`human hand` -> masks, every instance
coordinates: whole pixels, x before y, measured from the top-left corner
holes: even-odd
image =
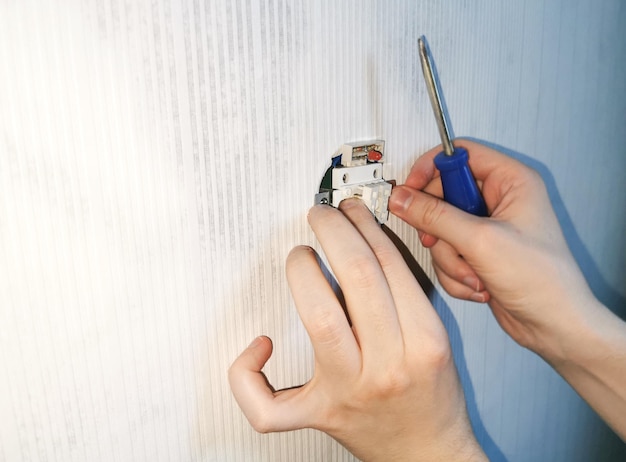
[[[490,213],[490,218],[480,218],[466,213],[440,200],[443,195],[439,173],[435,168],[433,158],[441,150],[435,147],[416,161],[404,185],[394,188],[390,201],[390,211],[419,230],[421,243],[430,249],[436,274],[444,289],[454,297],[481,302],[488,302],[497,320],[506,332],[519,343],[549,359],[561,356],[562,338],[572,338],[572,333],[593,318],[597,304],[568,248],[551,205],[542,179],[536,172],[513,159],[483,145],[465,140],[456,140],[455,144],[466,148],[470,155],[469,162]]]
[[[312,342],[315,355],[315,370],[312,379],[301,387],[274,391],[261,371],[272,352],[271,340],[259,336],[235,361],[229,371],[229,379],[234,396],[253,427],[260,432],[269,432],[313,428],[325,431],[363,461],[446,460],[486,460],[472,433],[461,388],[444,326],[398,251],[360,200],[342,201],[341,211],[325,206],[316,206],[309,212],[309,221],[342,288],[351,325],[346,317],[343,308],[321,270],[315,252],[307,247],[296,247],[287,258],[287,277],[299,314]]]

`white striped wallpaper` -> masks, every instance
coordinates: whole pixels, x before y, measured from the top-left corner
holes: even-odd
[[[543,169],[571,245],[598,296],[615,307],[625,302],[626,130],[626,7],[620,0],[502,1],[160,0],[2,1],[0,8],[0,461],[348,461],[354,459],[329,437],[312,431],[269,435],[255,435],[232,400],[226,379],[227,366],[252,338],[262,333],[273,337],[276,350],[266,372],[278,388],[303,383],[312,374],[312,352],[289,295],[283,261],[293,245],[316,243],[304,219],[331,155],[342,142],[379,137],[385,140],[393,178],[402,181],[415,157],[439,142],[416,55],[417,37],[425,33],[432,49],[456,134],[487,140],[525,155]],[[449,328],[477,435],[493,460],[532,461],[617,460],[626,453],[621,443],[550,368],[504,336],[486,308],[436,295],[435,302]],[[432,277],[428,258],[414,232],[394,219],[390,223]]]

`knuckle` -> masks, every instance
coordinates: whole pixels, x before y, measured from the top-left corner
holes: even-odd
[[[425,203],[423,207],[422,214],[422,222],[425,227],[429,227],[435,225],[439,220],[445,208],[445,203],[439,199],[433,198],[428,198]]]
[[[514,173],[514,178],[512,182],[523,185],[524,187],[528,188],[533,191],[545,191],[546,187],[543,178],[539,172],[533,168],[527,166],[523,166],[526,168],[516,169]]]
[[[386,267],[398,260],[398,252],[391,242],[387,240],[382,240],[370,244],[373,251],[377,259],[382,267]]]
[[[543,180],[539,172],[536,170],[532,168],[528,167],[528,168],[524,169],[522,174],[523,174],[525,179],[530,183],[536,186],[537,185],[543,184]]]
[[[394,395],[401,395],[411,388],[412,380],[406,369],[395,368],[386,374],[381,384],[380,383],[381,390],[387,394]]]
[[[245,374],[245,369],[244,365],[242,361],[242,357],[243,353],[235,359],[228,369],[227,374],[228,380],[231,385],[231,387],[241,379]]]
[[[440,333],[433,333],[430,340],[423,348],[422,351],[422,359],[428,370],[435,372],[441,371],[447,368],[453,361],[452,351],[446,334]]]
[[[471,237],[472,242],[470,247],[475,255],[490,255],[493,251],[494,245],[500,238],[498,228],[493,222],[484,220],[476,224]]]
[[[388,367],[384,373],[380,374],[372,380],[365,397],[366,400],[389,398],[401,396],[405,395],[413,386],[413,380],[410,374],[408,367],[401,367]]]
[[[341,331],[342,327],[334,313],[338,309],[334,306],[332,307],[318,307],[316,316],[310,321],[308,326],[309,334],[316,342],[328,346],[337,346],[341,343],[342,339]]]
[[[380,267],[376,259],[373,255],[361,254],[354,254],[346,258],[346,267],[349,272],[348,276],[353,286],[357,289],[371,288],[378,285],[381,277],[380,271]]]

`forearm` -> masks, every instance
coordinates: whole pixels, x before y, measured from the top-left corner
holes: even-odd
[[[590,315],[580,323],[574,335],[569,335],[564,342],[560,357],[544,357],[555,369],[625,442],[626,440],[626,323],[594,299],[592,308],[585,311]]]

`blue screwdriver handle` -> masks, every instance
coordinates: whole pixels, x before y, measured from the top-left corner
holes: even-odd
[[[453,155],[447,155],[443,152],[439,153],[434,160],[435,165],[440,172],[444,196],[444,200],[460,209],[477,216],[484,217],[488,216],[486,205],[468,165],[468,151],[461,147],[454,147]]]

